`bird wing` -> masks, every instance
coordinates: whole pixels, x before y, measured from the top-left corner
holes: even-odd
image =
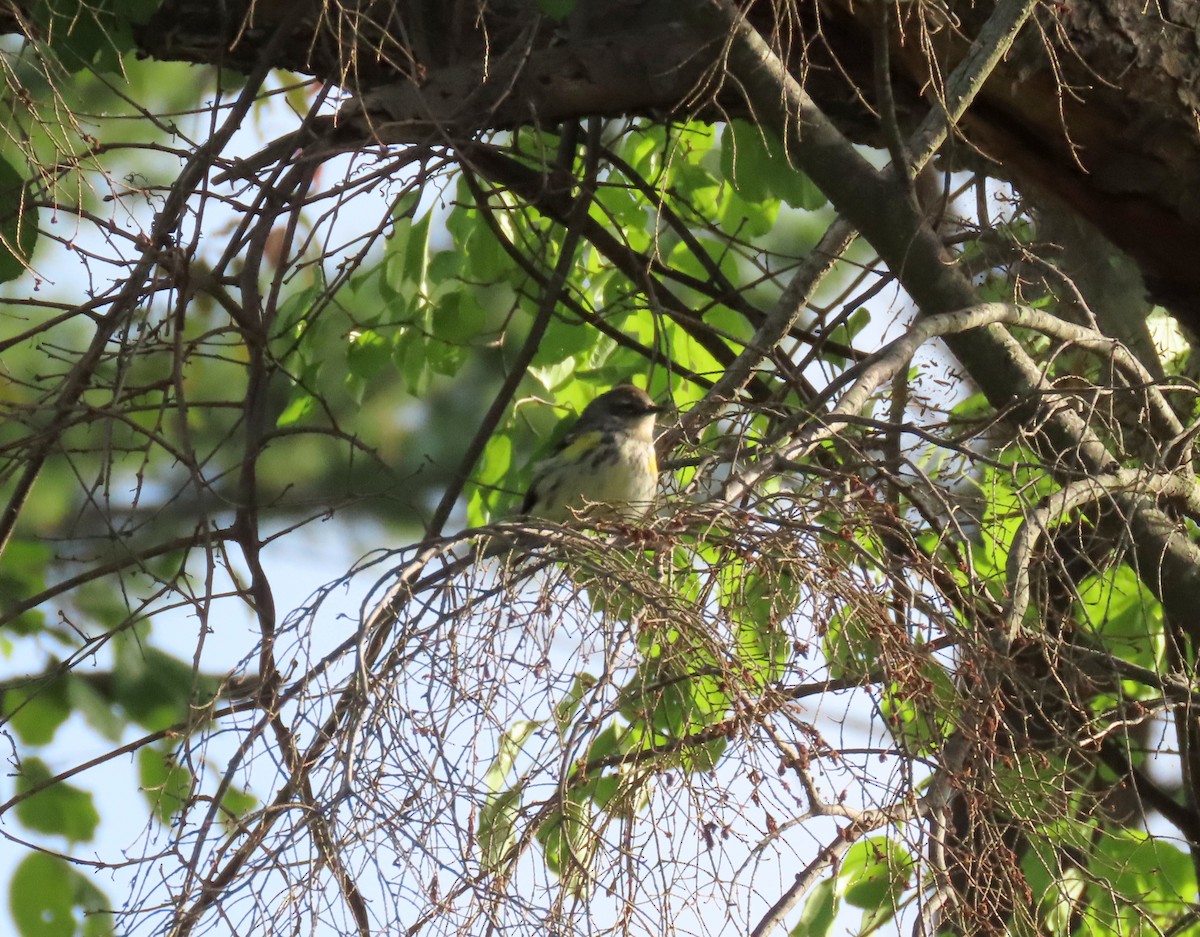
[[[596,430],[585,430],[579,433],[573,427],[556,445],[550,456],[543,460],[535,471],[534,476],[521,504],[520,513],[527,514],[536,502],[539,494],[539,483],[549,471],[564,462],[570,463],[578,460],[581,456],[601,442],[603,433]]]
[[[573,431],[568,433],[555,448],[552,458],[567,461],[574,461],[601,442],[602,435],[600,431],[593,430],[579,433]]]

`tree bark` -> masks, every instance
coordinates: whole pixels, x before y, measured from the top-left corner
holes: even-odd
[[[678,5],[662,0],[581,0],[565,22],[552,22],[529,0],[235,0],[214,6],[209,0],[166,0],[149,22],[134,30],[140,56],[249,70],[257,64],[266,38],[281,29],[287,32],[271,65],[320,78],[384,105],[387,122],[431,121],[464,133],[586,116],[649,114],[662,118],[743,114],[743,102],[709,86],[717,52],[683,22]],[[1200,7],[1182,0],[1070,0],[1044,5],[961,123],[962,154],[983,154],[990,173],[1056,201],[1088,222],[1137,262],[1153,298],[1169,307],[1189,326],[1200,329],[1200,136],[1196,116],[1200,106]],[[778,46],[819,106],[854,141],[882,145],[880,123],[873,113],[872,32],[877,5],[853,0],[811,0],[795,5],[759,1],[747,8],[759,32]],[[914,124],[938,97],[941,80],[957,62],[995,3],[970,4],[903,3],[890,7],[891,71],[899,120]],[[0,15],[0,31],[26,34],[34,31],[26,4],[17,2]]]

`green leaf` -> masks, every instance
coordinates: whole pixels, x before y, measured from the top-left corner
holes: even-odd
[[[699,745],[691,745],[683,749],[679,754],[679,764],[682,770],[691,773],[702,773],[711,771],[715,769],[728,747],[728,740],[722,737],[705,742]]]
[[[1089,626],[1093,633],[1100,636],[1108,650],[1126,660],[1151,669],[1161,668],[1166,651],[1166,639],[1161,606],[1128,565],[1121,565],[1103,573],[1086,577],[1078,587],[1077,613]]]
[[[581,797],[578,792],[572,792],[568,797],[562,810],[553,810],[536,831],[536,839],[542,847],[548,868],[562,879],[565,887],[577,894],[585,890],[592,873],[592,866],[599,841],[591,825],[591,815],[586,803],[590,803],[590,798]]]
[[[38,225],[39,221],[37,208],[30,203],[23,178],[18,170],[5,159],[0,158],[0,282],[6,282],[16,279],[25,272],[33,254],[39,235]]]
[[[30,745],[44,745],[52,741],[58,727],[67,719],[71,712],[68,684],[70,679],[64,675],[34,682],[27,686],[11,689],[5,692],[3,698],[3,714],[22,741]]]
[[[962,421],[971,421],[980,419],[994,411],[984,393],[975,393],[958,402],[951,410],[952,415]]]
[[[560,875],[566,863],[565,857],[568,847],[566,838],[567,834],[563,814],[559,809],[551,812],[545,821],[540,825],[536,834],[536,838],[543,848],[547,866],[555,875]]]
[[[513,445],[511,435],[496,434],[490,439],[482,460],[477,480],[481,486],[491,487],[501,485],[510,478],[513,471]]]
[[[884,836],[878,836],[855,843],[846,854],[837,879],[839,893],[850,904],[868,911],[863,924],[876,928],[894,915],[901,894],[910,882],[914,865],[912,857],[903,847]]]
[[[485,785],[493,792],[499,791],[510,773],[525,742],[541,723],[536,721],[518,720],[501,737],[496,755],[484,778]]]
[[[643,252],[650,244],[654,233],[645,201],[636,190],[629,186],[609,184],[600,187],[595,194],[596,203],[591,208],[592,217],[600,224],[608,226],[619,226],[630,250]],[[588,270],[589,279],[593,279],[598,270]],[[588,257],[600,257],[589,253]],[[670,235],[663,233],[664,239]]]
[[[927,754],[938,748],[953,725],[953,715],[961,711],[953,683],[948,673],[936,660],[930,659],[922,663],[919,676],[925,680],[925,685],[914,691],[915,678],[902,685],[892,683],[885,688],[880,706],[881,712],[891,730],[908,754]]]
[[[139,783],[154,815],[164,824],[169,823],[173,815],[182,810],[190,794],[193,780],[190,770],[176,762],[172,753],[147,747],[140,750],[138,757]]]
[[[847,605],[835,614],[829,624],[823,639],[823,651],[832,678],[857,680],[868,677],[877,662],[880,649],[877,639],[873,637],[870,626],[866,619],[870,611]]]
[[[289,427],[303,422],[318,409],[315,397],[300,385],[296,385],[293,389],[292,396],[289,402],[276,420],[277,428]]]
[[[722,601],[735,625],[734,640],[739,659],[759,686],[778,679],[783,675],[791,654],[792,642],[787,630],[781,626],[782,620],[794,612],[800,601],[800,583],[785,569],[774,570],[762,566],[747,572],[741,565],[725,562],[721,575]]]
[[[576,675],[571,687],[566,695],[554,708],[554,718],[560,737],[565,739],[571,727],[572,720],[586,694],[597,682],[597,678],[586,672],[581,672]]]
[[[725,677],[710,673],[704,673],[688,679],[684,684],[689,693],[690,710],[697,725],[689,726],[688,731],[720,720],[728,713],[731,703],[730,697],[725,687]]]
[[[554,390],[564,387],[576,373],[577,363],[574,358],[567,358],[555,364],[541,366],[531,365],[528,372],[531,377],[538,381],[548,390]]]
[[[748,202],[761,202],[771,198],[782,200],[790,206],[811,211],[823,207],[828,201],[806,175],[793,165],[781,140],[773,132],[748,121],[737,119],[727,124],[721,139],[721,165],[723,174],[729,179],[740,196]]]
[[[23,937],[67,937],[79,933],[84,937],[112,937],[115,931],[108,898],[86,877],[60,858],[34,852],[20,862],[10,883],[9,907],[18,932]],[[77,926],[76,915],[83,916],[82,929]]]
[[[538,367],[543,367],[581,356],[592,349],[601,336],[598,332],[583,322],[563,315],[555,315],[549,322],[531,363]]]
[[[61,835],[73,842],[91,841],[100,819],[91,794],[60,780],[17,804],[16,811],[19,821],[30,829],[44,834]],[[29,758],[23,761],[17,783],[18,795],[29,791],[52,777],[50,769],[41,759]]]
[[[1096,881],[1110,883],[1115,893],[1130,904],[1156,904],[1163,907],[1177,907],[1181,901],[1194,901],[1196,889],[1196,872],[1188,852],[1174,844],[1140,831],[1124,830],[1104,842],[1101,848],[1092,850],[1089,868],[1097,876]]]
[[[427,213],[414,223],[404,245],[403,255],[406,277],[415,284],[419,295],[424,295],[427,290],[427,274],[429,258],[429,233],[431,213]]]
[[[1000,455],[997,465],[985,466],[980,484],[985,509],[978,535],[980,547],[972,552],[975,573],[999,596],[1004,595],[1007,587],[1007,562],[1017,533],[1040,500],[1057,488],[1055,482],[1037,455],[1019,446],[1011,446]],[[1034,611],[1030,608],[1030,621]]]
[[[115,937],[115,932],[113,916],[107,909],[110,903],[105,895],[88,882],[78,888],[77,893],[83,893],[87,890],[91,890],[97,896],[95,901],[89,901],[83,905],[85,916],[82,929],[82,937]],[[94,911],[93,908],[106,910]]]
[[[422,188],[418,186],[403,193],[397,200],[392,209],[392,216],[398,224],[402,222],[411,222],[415,216],[422,197]]]
[[[227,829],[233,830],[237,828],[240,820],[246,817],[259,803],[258,798],[250,792],[230,787],[225,791],[221,801],[222,811],[222,819]]]
[[[829,933],[836,917],[839,901],[833,877],[820,882],[811,890],[797,923],[789,933],[789,937],[826,937]]]
[[[470,358],[469,353],[470,349],[464,346],[452,345],[436,340],[430,340],[425,345],[426,364],[429,370],[435,374],[450,377],[456,377]]]
[[[123,633],[114,642],[117,652],[114,670],[115,697],[130,718],[151,731],[158,731],[185,721],[191,713],[191,704],[195,691],[192,666],[141,642],[136,636]]]
[[[563,20],[574,10],[577,0],[537,0],[538,8],[547,16],[557,21]]]
[[[46,543],[26,538],[13,537],[0,560],[0,594],[9,600],[36,596],[46,588],[46,570],[54,553]],[[45,626],[45,614],[37,608],[25,612],[7,625],[6,630],[12,635],[24,636],[38,632]]]
[[[68,699],[71,707],[81,713],[89,724],[109,740],[115,742],[119,740],[127,725],[126,721],[120,713],[114,711],[112,696],[97,691],[95,687],[85,679],[71,679],[68,683]]]
[[[833,329],[829,331],[829,339],[844,345],[851,345],[854,339],[869,323],[871,319],[871,313],[866,307],[860,307],[848,316],[846,320]],[[822,353],[821,358],[839,367],[845,366],[847,360],[842,356],[835,353]]]
[[[580,584],[587,586],[587,597],[593,612],[612,621],[633,621],[646,606],[646,597],[636,590],[617,587],[611,580],[599,581],[589,581],[580,576]]]
[[[666,132],[663,126],[656,124],[648,124],[625,137],[621,154],[640,176],[653,183],[663,167],[663,156],[666,146]]]
[[[768,198],[768,190],[762,168],[765,157],[765,149],[761,133],[753,123],[741,120],[732,120],[725,128],[721,137],[721,171],[741,197],[749,202],[758,202]]]
[[[515,842],[515,830],[523,787],[519,784],[506,790],[490,793],[479,814],[477,837],[480,849],[480,862],[487,871],[500,871],[503,861]]]
[[[145,21],[158,6],[157,0],[37,0],[31,6],[30,15],[52,50],[69,70],[74,72],[92,64],[99,70],[120,71],[120,55],[134,50],[133,25]]]
[[[597,762],[617,754],[624,750],[622,743],[622,734],[614,724],[610,724],[595,737],[589,745],[586,759],[589,764]]]
[[[1025,753],[1005,759],[1003,763],[997,765],[993,784],[998,801],[1005,804],[1008,813],[1020,820],[1035,822],[1046,815],[1047,805],[1055,805],[1061,796],[1065,777],[1069,776],[1070,771],[1059,752],[1034,754]]]
[[[720,225],[723,230],[740,234],[752,238],[760,238],[774,230],[779,214],[779,200],[748,201],[740,196],[736,191],[731,191],[723,198],[719,218]]]
[[[463,345],[479,338],[484,331],[487,321],[486,312],[480,305],[473,291],[463,289],[446,293],[428,306],[427,324],[431,336],[441,342],[456,345]]]
[[[71,897],[72,869],[63,859],[34,852],[20,862],[10,883],[10,909],[19,933],[24,937],[71,937],[76,930]]]
[[[511,436],[498,432],[491,436],[484,450],[477,475],[468,486],[469,498],[467,522],[469,526],[481,526],[506,509],[514,511],[516,506],[512,503],[515,492],[508,490],[514,475],[512,460],[513,446]]]
[[[719,201],[722,191],[728,187],[727,177],[720,175],[710,166],[707,158],[712,144],[714,131],[710,126],[693,123],[684,128],[690,146],[672,151],[666,187],[673,186],[684,199],[688,200],[699,215],[711,217],[719,213]]]
[[[429,262],[427,270],[427,277],[433,289],[450,286],[453,282],[461,280],[462,262],[462,255],[457,251],[444,250],[434,253]]]
[[[393,364],[393,350],[389,342],[383,336],[372,330],[350,332],[347,348],[347,366],[351,374],[364,381],[371,381]]]
[[[669,644],[656,646],[658,653],[643,663],[637,675],[622,690],[619,703],[620,713],[634,725],[644,720],[653,734],[650,742],[679,739],[698,729],[720,720],[729,710],[730,700],[720,677],[710,674],[682,677],[673,675],[669,658],[686,656]],[[709,760],[705,754],[698,754],[693,761],[698,766],[702,766]],[[687,657],[698,666],[704,666],[704,662]]]
[[[491,229],[474,213],[469,213],[475,216],[474,226],[467,241],[463,244],[462,251],[465,263],[465,270],[472,279],[486,283],[504,281],[515,272],[512,259]],[[512,239],[511,222],[506,215],[499,215],[497,219],[505,233]]]
[[[1140,831],[1105,829],[1099,837],[1095,821],[1060,820],[1031,840],[1031,847],[1021,863],[1031,893],[1038,898],[1035,908],[1038,919],[1046,921],[1045,934],[1066,934],[1074,912],[1081,907],[1088,908],[1086,933],[1111,937],[1142,932],[1149,925],[1154,932],[1170,931],[1180,920],[1180,912],[1194,901],[1196,885],[1195,870],[1188,853],[1175,845]],[[1087,875],[1075,868],[1063,869],[1061,859],[1065,848],[1087,858]],[[1193,934],[1193,927],[1179,933]]]
[[[592,778],[578,790],[581,797],[591,801],[601,811],[615,812],[619,807],[624,815],[631,816],[637,812],[625,809],[627,805],[624,799],[618,803],[614,803],[619,795],[623,793],[623,788],[629,788],[636,785],[624,783],[628,777],[610,773]]]
[[[697,238],[698,245],[715,264],[726,279],[732,283],[740,280],[737,259],[726,243],[707,237]],[[681,242],[670,253],[668,261],[671,267],[700,280],[707,280],[711,277],[707,268],[695,254],[691,246]],[[730,317],[728,321],[715,323],[711,312],[705,318],[706,323],[719,325],[735,333],[748,330],[747,324],[739,318]],[[659,326],[651,316],[645,320],[646,330],[643,340],[650,339],[647,343],[653,345],[653,337]]]
[[[415,397],[421,397],[429,386],[431,379],[428,357],[428,350],[431,343],[415,329],[406,329],[397,342],[397,364],[404,378],[409,394]]]

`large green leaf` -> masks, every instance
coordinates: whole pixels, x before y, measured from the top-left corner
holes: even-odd
[[[24,937],[71,937],[76,931],[70,888],[73,872],[68,864],[60,858],[34,853],[22,860],[11,880],[9,907],[20,934]]]
[[[913,858],[902,846],[885,836],[878,836],[855,842],[845,855],[837,879],[838,894],[849,904],[864,909],[864,928],[875,928],[895,916],[900,896],[910,883],[915,865]]]
[[[778,136],[773,131],[737,118],[727,125],[721,137],[721,166],[724,177],[729,180],[747,202],[760,202],[772,198],[780,200],[795,208],[814,210],[826,205],[826,198],[797,167],[795,160],[791,159]]]
[[[94,883],[59,857],[34,853],[21,860],[9,885],[9,909],[21,937],[111,937],[115,932],[108,899]],[[83,916],[82,926],[76,919],[76,911]]]
[[[133,26],[146,20],[160,4],[158,0],[48,0],[35,0],[30,9],[30,16],[61,63],[73,72],[92,65],[101,70],[120,71],[121,55],[134,50]]]
[[[836,879],[831,877],[820,882],[811,890],[796,924],[789,933],[789,937],[827,937],[835,920],[839,903],[839,897],[836,890]]]
[[[185,721],[191,713],[194,695],[201,695],[190,666],[151,646],[147,646],[130,633],[123,633],[114,642],[118,652],[114,669],[116,698],[130,718],[152,731],[157,731]]]
[[[163,823],[169,823],[172,817],[183,808],[192,788],[192,776],[187,767],[176,762],[172,752],[146,746],[138,752],[138,771],[141,788],[155,816]]]
[[[9,542],[0,561],[0,596],[6,597],[6,601],[13,601],[37,595],[46,588],[45,574],[53,553],[47,544],[28,538],[15,537]],[[42,630],[45,620],[44,612],[37,608],[27,611],[6,625],[5,629],[10,635],[27,635]]]
[[[8,690],[4,693],[2,710],[6,719],[20,738],[26,743],[32,745],[46,745],[52,740],[59,726],[67,719],[71,712],[69,696],[69,676],[61,676],[32,682],[27,686]]]
[[[6,159],[0,158],[0,282],[10,281],[24,274],[32,258],[39,236],[39,220],[37,207],[32,204],[22,174]]]
[[[100,820],[91,794],[64,781],[60,781],[32,794],[18,804],[16,810],[17,816],[22,824],[41,833],[60,835],[73,842],[91,841]],[[52,773],[44,762],[36,758],[27,758],[22,763],[16,791],[22,793],[32,790],[52,777]]]
[[[516,840],[516,825],[524,785],[518,784],[506,790],[491,792],[480,810],[477,827],[477,836],[480,852],[479,859],[484,869],[493,872],[503,872],[503,862]]]

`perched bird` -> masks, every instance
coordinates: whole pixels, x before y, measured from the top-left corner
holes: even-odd
[[[663,410],[642,389],[623,383],[592,400],[549,457],[539,464],[521,507],[521,513],[556,522],[567,521],[597,505],[626,518],[640,518],[649,511],[657,491],[657,466],[654,447],[655,415]]]

